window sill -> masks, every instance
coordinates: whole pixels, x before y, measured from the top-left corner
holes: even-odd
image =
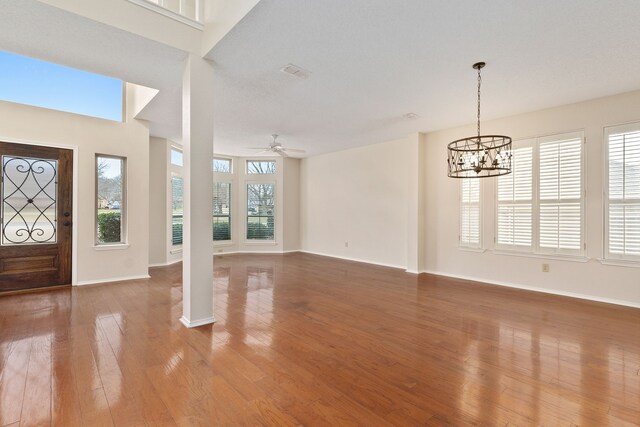
[[[466,247],[462,246],[458,246],[458,250],[467,252],[482,253],[486,252],[487,250],[488,249],[480,248]]]
[[[524,252],[513,251],[503,250],[494,250],[491,252],[495,255],[515,256],[542,259],[547,259],[563,261],[576,262],[585,263],[590,261],[589,257],[582,255],[574,255],[552,254],[547,254]]]
[[[599,262],[604,265],[618,266],[623,267],[640,268],[640,261],[635,261],[619,259],[598,259],[598,263]]]
[[[122,243],[118,244],[109,244],[95,245],[93,246],[94,250],[99,251],[125,250],[128,249],[130,245],[125,243]]]
[[[275,241],[261,241],[245,240],[244,243],[246,245],[265,246],[276,246],[279,244]]]
[[[226,247],[233,246],[233,241],[229,240],[230,241],[220,241],[214,242],[214,247]]]

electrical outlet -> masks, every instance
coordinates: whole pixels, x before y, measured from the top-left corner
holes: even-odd
[[[347,249],[349,244],[348,242],[345,242],[344,245]]]
[[[549,264],[545,263],[543,263],[542,266],[542,271],[546,273],[548,273],[550,271],[550,267]]]

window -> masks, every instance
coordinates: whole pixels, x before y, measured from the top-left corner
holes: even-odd
[[[247,163],[247,174],[275,174],[276,165],[276,161],[253,161],[249,160]]]
[[[606,178],[605,217],[605,258],[634,261],[640,261],[640,123],[606,128],[605,135],[607,146]]]
[[[213,170],[214,172],[225,173],[231,173],[232,171],[232,163],[231,159],[215,158],[214,157],[213,164]]]
[[[122,121],[123,115],[123,82],[119,80],[11,53],[0,51],[0,99],[7,101],[117,121]]]
[[[231,183],[227,182],[214,182],[213,209],[213,241],[227,241],[231,240]]]
[[[171,180],[172,197],[171,201],[172,219],[172,245],[181,245],[183,242],[183,179],[181,176],[173,174]]]
[[[583,169],[582,149],[583,143],[582,132],[538,138],[514,143],[512,162],[512,173],[498,178],[497,219],[497,248],[548,254],[582,255],[584,251],[583,224],[584,208]]]
[[[460,246],[470,248],[481,248],[481,228],[480,195],[480,179],[468,179],[461,179],[461,200],[460,223]]]
[[[196,28],[202,29],[202,25],[195,25],[202,21],[204,9],[204,0],[128,0],[130,2],[162,14],[173,18],[179,21],[190,25]]]
[[[255,183],[253,184],[247,184],[247,231],[246,236],[247,240],[274,240],[274,194],[275,184],[271,183]]]
[[[125,158],[102,155],[96,155],[96,245],[125,243],[124,223],[125,215]]]
[[[546,253],[555,253],[578,254],[582,253],[582,213],[583,209],[582,168],[582,137],[575,135],[544,138],[539,139],[539,204],[538,209],[539,231],[539,251]]]
[[[533,178],[533,149],[531,141],[523,141],[515,144],[512,153],[512,173],[498,177],[497,240],[497,248],[532,250]]]
[[[183,154],[181,150],[176,148],[171,148],[171,164],[177,166],[183,166]]]
[[[59,161],[55,159],[28,157],[18,155],[6,154],[1,156],[2,170],[0,183],[2,198],[2,207],[0,211],[0,222],[2,226],[0,244],[4,246],[27,244],[56,244],[58,235],[56,228],[58,216],[59,199],[58,178],[62,172],[59,168]]]

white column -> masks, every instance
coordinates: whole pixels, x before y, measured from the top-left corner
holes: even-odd
[[[409,157],[407,161],[409,165],[409,179],[408,218],[407,241],[408,245],[407,256],[407,272],[412,273],[419,273],[424,270],[425,244],[425,202],[426,198],[425,165],[426,161],[425,154],[425,138],[423,134],[419,133],[415,133],[408,137],[410,144]]]
[[[183,78],[183,103],[182,107],[183,121],[182,125],[184,197],[183,236],[183,315],[180,320],[186,327],[193,327],[215,322],[213,311],[213,259],[212,216],[213,178],[212,166],[213,150],[213,68],[210,62],[190,53],[185,62]]]

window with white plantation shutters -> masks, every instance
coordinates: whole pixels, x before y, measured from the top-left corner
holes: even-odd
[[[584,140],[582,132],[516,141],[512,153],[512,173],[497,178],[497,226],[496,248],[541,254],[580,255],[584,254],[584,229],[583,144]]]
[[[634,124],[605,128],[605,136],[607,143],[607,171],[605,227],[605,257],[609,259],[640,261],[640,123]]]
[[[539,253],[559,253],[580,255],[583,251],[582,230],[583,197],[582,178],[582,152],[583,140],[581,134],[569,134],[542,138],[538,139],[539,177],[538,189],[539,196],[538,219]]]
[[[461,179],[461,195],[460,218],[460,246],[470,248],[481,248],[481,224],[480,201],[480,179],[467,179]]]
[[[512,151],[512,173],[498,177],[497,238],[497,247],[504,249],[516,249],[526,251],[531,251],[533,242],[533,140],[516,142]]]

